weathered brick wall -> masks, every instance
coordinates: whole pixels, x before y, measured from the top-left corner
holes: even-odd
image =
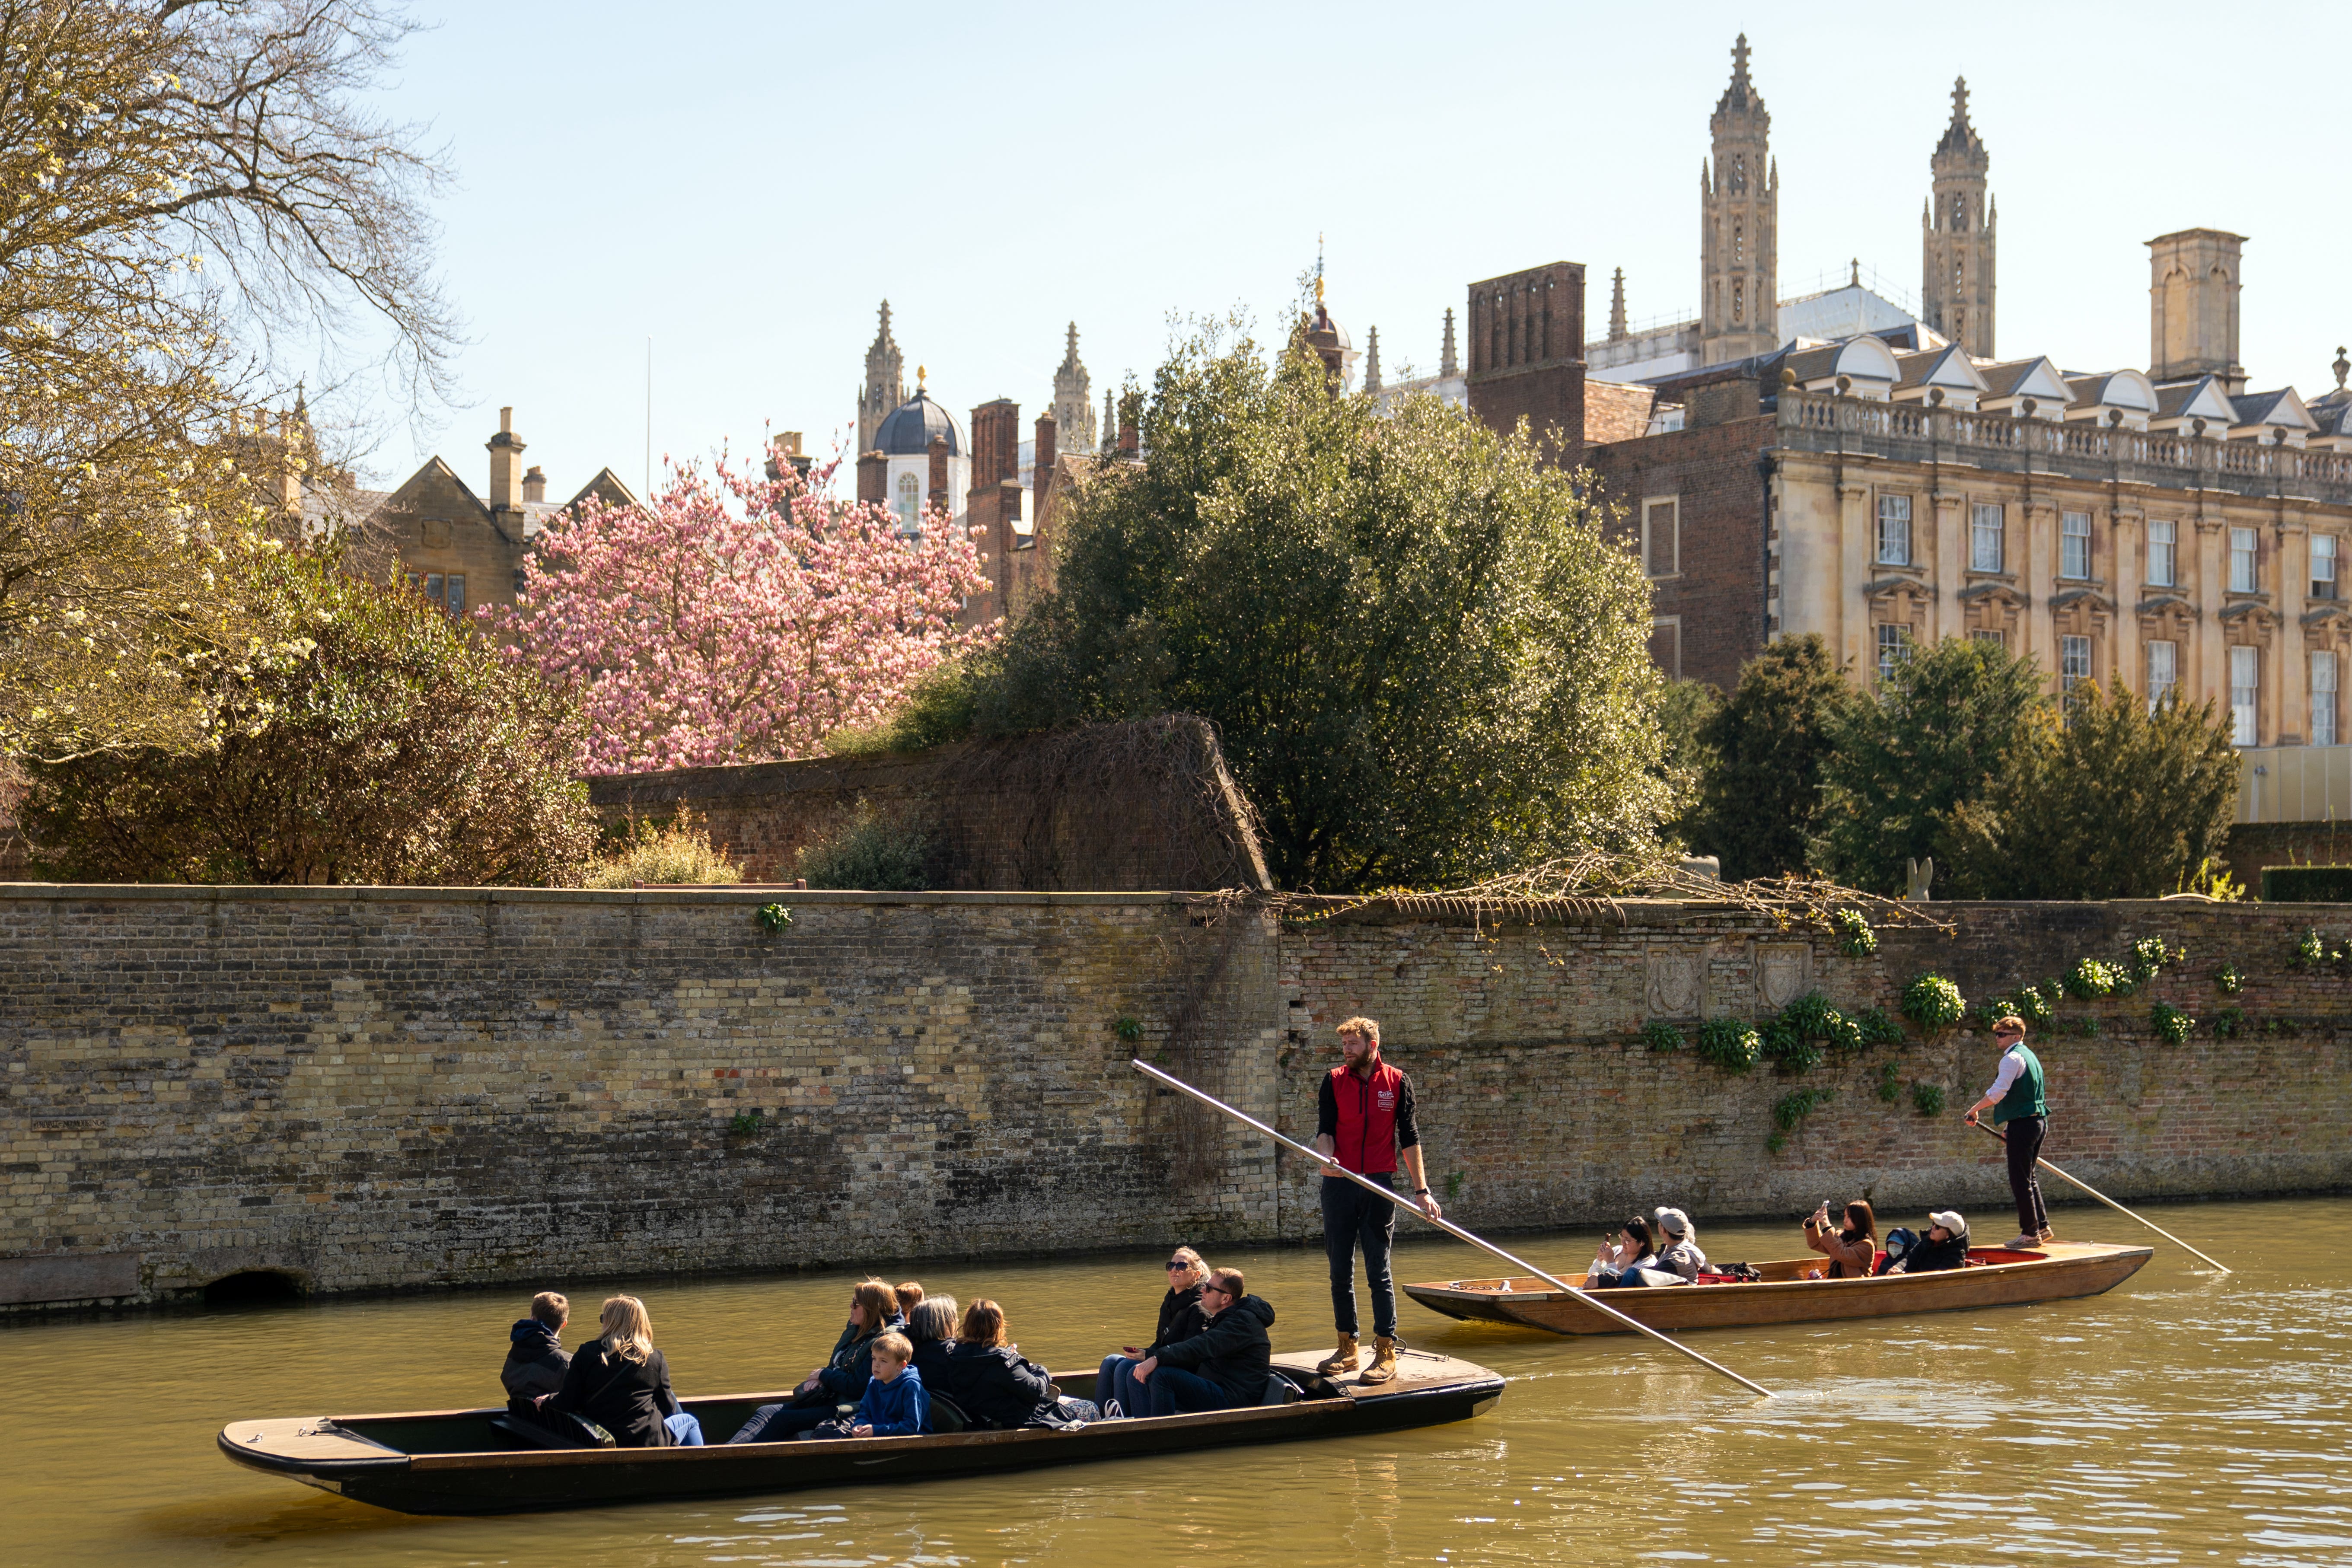
[[[1814,985],[1842,1007],[1889,1006],[1915,973],[1937,968],[1976,999],[2157,934],[2191,957],[2134,998],[2064,1005],[2062,1024],[2095,1016],[2100,1033],[2040,1037],[2056,1101],[2052,1156],[2120,1195],[2334,1188],[2352,1184],[2352,973],[2292,968],[2294,941],[2308,925],[2352,942],[2352,908],[2159,904],[1936,906],[1955,931],[1885,931],[1870,960],[1724,909],[1655,903],[1530,925],[1373,911],[1278,926],[1264,910],[1221,900],[1117,894],[797,894],[790,930],[766,933],[748,892],[17,887],[0,889],[1,1306],[167,1296],[244,1269],[280,1269],[330,1291],[731,1268],[853,1267],[898,1258],[1309,1237],[1318,1230],[1312,1171],[1126,1069],[1141,1054],[1305,1138],[1338,1018],[1368,1011],[1419,1086],[1433,1177],[1474,1227],[1546,1226],[1672,1201],[1706,1219],[1788,1212],[1865,1188],[1890,1215],[1958,1202],[1990,1235],[2006,1224],[1995,1146],[1956,1119],[1992,1070],[1990,1044],[1964,1029],[1779,1079],[1767,1066],[1747,1079],[1632,1042],[1646,1018],[1757,1014]],[[1774,1100],[1815,1085],[1837,1091],[1776,1154],[1764,1146]],[[2201,1019],[2188,1046],[2158,1043],[2147,1014],[2161,996]],[[1914,1081],[1946,1088],[1941,1121],[1909,1108]],[[2213,989],[2225,962],[2248,976],[2235,998]],[[2245,1015],[2235,1039],[2212,1034],[2221,1005]],[[1897,1104],[1875,1093],[1883,1062],[1897,1067]]]
[[[2321,1189],[2352,1184],[2352,977],[2290,969],[2294,940],[2314,922],[2352,942],[2352,911],[2332,907],[2232,907],[2172,900],[2105,904],[1936,905],[1958,931],[1884,930],[1876,956],[1858,961],[1750,918],[1661,904],[1627,904],[1627,920],[1532,925],[1363,914],[1285,931],[1282,955],[1286,1015],[1282,1103],[1302,1135],[1311,1134],[1315,1080],[1337,1058],[1330,1026],[1354,1012],[1380,1017],[1390,1055],[1415,1079],[1433,1180],[1470,1226],[1537,1226],[1671,1204],[1705,1215],[1790,1214],[1867,1189],[1884,1213],[1960,1204],[1989,1235],[2012,1224],[1998,1145],[1958,1119],[1990,1080],[1998,1056],[1974,1023],[1935,1038],[1829,1061],[1801,1078],[1726,1075],[1692,1051],[1654,1053],[1634,1037],[1648,1018],[1673,1019],[1689,1039],[1700,1016],[1767,1016],[1777,1001],[1818,986],[1843,1011],[1876,1005],[1895,1015],[1904,985],[1923,971],[1944,973],[1974,1002],[2058,973],[2082,956],[2119,960],[2136,938],[2157,935],[2191,957],[2132,996],[2063,1005],[2060,1031],[2096,1018],[2098,1036],[2035,1031],[2054,1100],[2049,1157],[2115,1195]],[[1830,1089],[1836,1098],[1805,1120],[1777,1155],[1766,1149],[1775,1101],[1801,1088]],[[1285,1215],[1294,1235],[1310,1234],[1315,1175],[1295,1158],[1286,1167]],[[2200,1018],[2190,1044],[2173,1047],[2156,1038],[2149,1007],[2161,998]],[[1946,1114],[1931,1121],[1911,1108],[1915,1082],[1945,1089]],[[2240,995],[2221,995],[2212,977],[2228,962],[2249,976]],[[2247,1017],[2235,1039],[2216,1038],[2212,1021],[2228,1005]],[[1895,1104],[1877,1092],[1886,1062],[1896,1068]]]
[[[943,889],[1132,890],[1233,887],[1263,889],[1269,886],[1248,806],[1226,770],[1213,729],[1197,717],[1176,715],[1009,741],[961,742],[920,753],[849,759],[833,758],[600,777],[590,780],[592,800],[608,822],[671,816],[686,805],[708,818],[711,838],[740,860],[749,881],[790,881],[800,847],[844,821],[861,798],[880,810],[914,812],[931,830],[936,847],[931,885]]]
[[[2249,892],[2259,894],[2263,868],[2298,865],[2340,865],[2352,863],[2352,822],[2284,822],[2280,823],[2240,823],[2231,827],[2223,854],[2231,873]]]
[[[1150,1094],[1125,1059],[1145,1050],[1263,1115],[1273,1113],[1275,1017],[1271,926],[1253,913],[1209,922],[1181,901],[1102,895],[794,895],[789,931],[763,931],[755,893],[17,888],[0,891],[0,1053],[6,1068],[0,1302],[168,1294],[247,1269],[283,1270],[327,1290],[673,1269],[784,1267],[1264,1234],[1275,1226],[1268,1151],[1188,1101]],[[733,1119],[757,1112],[758,1133],[732,1135]],[[1143,1023],[1139,1042],[1117,1037],[1121,1016]]]

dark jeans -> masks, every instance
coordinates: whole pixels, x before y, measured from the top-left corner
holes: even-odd
[[[2046,1118],[2039,1116],[2025,1116],[2011,1120],[2001,1129],[2006,1139],[2008,1175],[2015,1201],[2021,1235],[2037,1236],[2048,1224],[2035,1165],[2046,1133]]]
[[[834,1417],[838,1414],[833,1402],[829,1401],[807,1405],[778,1404],[761,1406],[728,1441],[731,1444],[786,1441]]]
[[[1130,1417],[1142,1417],[1150,1414],[1149,1384],[1139,1383],[1132,1375],[1140,1359],[1114,1354],[1104,1358],[1098,1372],[1095,1394],[1096,1404],[1102,1405],[1115,1400],[1120,1405],[1123,1414]]]
[[[1236,1401],[1219,1384],[1188,1371],[1163,1365],[1156,1369],[1147,1384],[1151,1399],[1150,1414],[1154,1416],[1205,1412],[1234,1407]]]
[[[1397,1215],[1395,1205],[1340,1178],[1324,1177],[1320,1195],[1336,1327],[1340,1335],[1357,1334],[1358,1320],[1353,1285],[1354,1255],[1360,1247],[1363,1255],[1376,1337],[1394,1337],[1398,1313],[1389,1261]],[[1367,1179],[1393,1190],[1395,1184],[1391,1174],[1370,1174]]]

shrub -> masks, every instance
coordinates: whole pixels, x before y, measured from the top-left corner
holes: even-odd
[[[2326,942],[2315,929],[2309,929],[2297,942],[2291,966],[2299,969],[2314,967],[2326,961],[2329,955]]]
[[[2159,1001],[2152,1006],[2150,1016],[2151,1024],[2158,1037],[2168,1044],[2177,1046],[2184,1043],[2193,1029],[2195,1021],[2191,1016],[2169,1004]]]
[[[1727,1016],[1706,1021],[1698,1032],[1698,1050],[1701,1057],[1727,1073],[1745,1074],[1754,1069],[1761,1052],[1761,1042],[1758,1032],[1747,1024]]]
[[[2056,994],[2030,984],[2020,988],[2011,999],[2021,1020],[2039,1026],[2047,1026],[2053,1020]]]
[[[1838,1015],[1824,994],[1815,989],[1789,1003],[1779,1017],[1802,1037],[1819,1038],[1826,1036]]]
[[[1941,1114],[1946,1103],[1945,1091],[1940,1085],[1921,1082],[1914,1084],[1911,1098],[1915,1110],[1922,1116],[1932,1117]]]
[[[883,813],[861,796],[849,815],[803,846],[796,854],[797,869],[812,889],[910,890],[924,887],[933,847],[928,826],[910,813]]]
[[[730,1120],[727,1129],[730,1135],[740,1138],[755,1137],[766,1129],[764,1109],[755,1108],[749,1111],[736,1114]]]
[[[2231,1006],[2219,1010],[2214,1021],[2214,1032],[2219,1037],[2234,1038],[2243,1031],[2246,1022],[2246,1015],[2242,1008]]]
[[[1653,1051],[1671,1052],[1681,1049],[1685,1042],[1680,1031],[1672,1025],[1662,1020],[1651,1020],[1643,1026],[1640,1037],[1642,1043]]]
[[[1900,1026],[1881,1008],[1872,1006],[1862,1010],[1853,1016],[1860,1029],[1863,1044],[1866,1047],[1893,1046],[1900,1045],[1904,1038]]]
[[[2330,903],[2352,902],[2352,867],[2337,866],[2298,865],[2263,868],[2259,874],[2260,897],[2263,902],[2300,902]]]
[[[759,907],[756,917],[763,929],[772,933],[790,928],[793,922],[792,910],[780,903],[770,903]]]
[[[1926,1030],[1934,1031],[1958,1023],[1968,1013],[1965,1000],[1956,984],[1939,975],[1928,973],[1918,976],[1906,987],[1901,1005],[1901,1013]]]
[[[1767,1024],[1761,1035],[1762,1055],[1773,1063],[1777,1072],[1783,1076],[1798,1076],[1809,1070],[1822,1059],[1823,1053],[1816,1038],[1803,1033],[1790,1022],[1786,1014]]]
[[[2100,1019],[2095,1015],[2083,1015],[2066,1021],[2063,1026],[2065,1033],[2085,1038],[2097,1038],[2101,1032]]]
[[[1130,1044],[1140,1040],[1144,1032],[1140,1021],[1130,1016],[1120,1016],[1113,1023],[1113,1031],[1119,1040]]]
[[[2179,962],[2186,957],[2185,952],[2168,951],[2161,938],[2147,937],[2133,943],[2130,972],[2136,981],[2144,983],[2156,977],[2168,963]]]
[[[2090,1000],[2110,994],[2126,983],[2123,973],[2116,966],[2095,959],[2086,957],[2080,960],[2063,977],[2063,984],[2067,994],[2080,1000]]]
[[[1766,1140],[1767,1149],[1776,1155],[1782,1151],[1790,1135],[1816,1110],[1834,1100],[1834,1091],[1822,1089],[1807,1089],[1795,1091],[1777,1100],[1772,1109],[1773,1131]]]
[[[582,876],[583,886],[593,888],[626,888],[639,882],[660,885],[730,885],[741,881],[741,868],[711,843],[705,821],[689,807],[681,809],[677,817],[657,826],[651,818],[628,824],[619,849],[591,861]]]
[[[1890,1059],[1882,1062],[1876,1088],[1877,1098],[1884,1103],[1891,1105],[1898,1102],[1902,1095],[1899,1074],[1895,1063]]]
[[[2216,989],[2227,996],[2239,994],[2242,989],[2246,976],[2233,963],[2226,962],[2216,973],[2214,978]]]
[[[1845,956],[1856,958],[1867,957],[1875,952],[1878,945],[1877,938],[1862,912],[1852,909],[1841,909],[1832,913],[1830,924],[1838,940],[1839,951]]]

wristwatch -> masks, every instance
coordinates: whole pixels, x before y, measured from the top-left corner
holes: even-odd
[[[1433,1190],[1425,1185],[1415,1190],[1415,1195],[1424,1195],[1429,1194]]]

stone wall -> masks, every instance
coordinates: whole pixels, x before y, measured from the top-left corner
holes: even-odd
[[[2340,1188],[2352,1184],[2352,976],[2289,965],[2307,925],[2352,941],[2352,909],[2161,903],[1935,906],[1952,931],[1887,930],[1869,960],[1722,907],[1650,903],[1545,911],[1536,923],[1379,909],[1283,923],[1250,901],[1159,894],[791,894],[792,926],[764,931],[755,892],[0,887],[1,1306],[168,1298],[245,1270],[278,1270],[322,1291],[540,1281],[645,1271],[865,1266],[887,1259],[1314,1236],[1313,1171],[1125,1068],[1138,1054],[1306,1137],[1338,1018],[1368,1011],[1418,1086],[1433,1181],[1474,1228],[1545,1227],[1672,1201],[1706,1219],[1786,1213],[1864,1189],[1890,1214],[1954,1203],[2006,1234],[1997,1149],[1957,1117],[1991,1072],[1990,1046],[1967,1030],[1828,1063],[1801,1079],[1727,1076],[1695,1057],[1635,1043],[1644,1020],[1759,1014],[1817,985],[1839,1006],[1888,1005],[1920,970],[1948,973],[1973,999],[2158,935],[2191,957],[2134,998],[2068,1005],[2041,1045],[2054,1084],[2051,1156],[2120,1195]],[[1774,1101],[1803,1086],[1836,1092],[1775,1154],[1765,1147]],[[2199,1016],[2189,1045],[2161,1045],[2148,1025],[2156,996]],[[1940,1121],[1910,1108],[1914,1082],[1948,1090]],[[2248,976],[2235,998],[2213,987],[2224,963]],[[2245,1015],[2235,1038],[2213,1036],[2222,1005]],[[1898,1100],[1876,1093],[1891,1062]]]
[[[608,823],[671,816],[685,805],[709,819],[711,837],[743,864],[747,881],[773,882],[794,879],[796,850],[846,819],[861,799],[886,812],[911,812],[931,830],[936,847],[929,885],[941,889],[1118,890],[1269,886],[1249,808],[1227,772],[1213,728],[1196,717],[1165,717],[1007,741],[960,742],[920,753],[801,761],[601,777],[590,781],[593,800]]]

